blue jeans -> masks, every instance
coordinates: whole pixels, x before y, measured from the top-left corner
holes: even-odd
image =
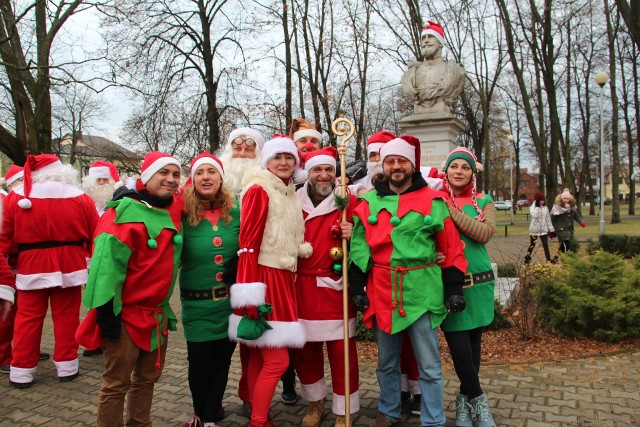
[[[407,329],[418,365],[419,373],[418,383],[422,394],[420,412],[421,426],[444,426],[446,420],[443,401],[444,397],[444,386],[439,356],[438,329],[431,328],[430,313],[425,313]],[[402,346],[402,332],[388,334],[380,330],[374,321],[374,333],[378,346],[378,364],[376,372],[381,391],[378,404],[378,410],[393,422],[401,421],[401,385],[400,354]]]

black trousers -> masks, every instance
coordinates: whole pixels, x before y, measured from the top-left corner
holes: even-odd
[[[231,360],[236,344],[225,337],[224,339],[201,342],[187,341],[188,361],[188,382],[192,397],[194,412],[203,422],[216,422],[223,419],[222,402],[227,383]]]
[[[483,394],[480,384],[479,378],[479,374],[481,359],[481,344],[483,329],[482,327],[466,331],[444,332],[452,358],[454,364],[454,368],[460,381],[460,394],[466,395],[471,399],[475,398]]]
[[[538,236],[536,235],[530,235],[530,244],[527,251],[527,255],[525,257],[525,264],[530,263],[532,256],[533,251],[535,247],[537,238],[539,237],[544,250],[545,256],[548,262],[551,258],[548,242],[548,234]]]

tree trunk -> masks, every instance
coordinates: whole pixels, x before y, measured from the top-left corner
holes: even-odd
[[[619,152],[619,139],[618,130],[619,120],[618,99],[616,87],[616,77],[615,40],[617,32],[612,21],[611,9],[609,7],[608,0],[604,0],[608,45],[609,63],[610,79],[609,84],[610,88],[612,108],[611,129],[611,142],[612,164],[610,178],[611,176],[612,200],[612,213],[611,224],[621,223],[620,211],[619,188],[620,167]]]

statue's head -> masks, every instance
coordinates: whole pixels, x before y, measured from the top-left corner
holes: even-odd
[[[442,27],[436,21],[428,21],[421,33],[421,54],[426,59],[434,59],[440,57],[443,45],[444,45],[444,33]]]

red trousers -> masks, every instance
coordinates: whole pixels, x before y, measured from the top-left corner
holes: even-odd
[[[403,334],[402,351],[401,349],[400,361],[402,377],[402,383],[401,390],[404,392],[409,392],[413,395],[421,394],[418,383],[419,373],[417,361],[415,357],[410,339],[406,330]]]
[[[323,342],[307,342],[303,348],[293,350],[294,365],[301,383],[301,394],[304,399],[310,402],[321,400],[327,396],[327,388],[324,376],[324,363]],[[336,415],[345,415],[345,377],[344,354],[344,344],[342,340],[326,341],[331,374],[333,391],[332,410]],[[355,339],[349,339],[350,406],[350,413],[356,413],[359,409],[359,394],[358,390],[359,382],[358,362]]]
[[[240,351],[241,373],[238,386],[238,395],[243,402],[250,402],[250,395],[248,385],[247,377],[250,355],[251,349],[245,345],[241,343],[239,345]]]
[[[75,339],[75,333],[79,323],[79,314],[81,299],[81,286],[75,286],[66,288],[57,287],[25,291],[21,290],[16,291],[19,305],[16,315],[14,328],[13,355],[11,363],[10,379],[15,382],[24,383],[33,381],[39,357],[40,345],[44,320],[50,304],[54,330],[54,346],[53,359],[59,377],[69,376],[78,372],[78,345]]]
[[[12,356],[12,345],[14,326],[17,309],[17,306],[14,302],[6,320],[2,323],[0,312],[0,366],[12,363],[11,362]]]
[[[287,370],[289,363],[289,357],[287,348],[251,348],[247,376],[247,381],[252,409],[251,421],[255,423],[264,423],[267,421],[269,408],[277,385],[282,374]]]

